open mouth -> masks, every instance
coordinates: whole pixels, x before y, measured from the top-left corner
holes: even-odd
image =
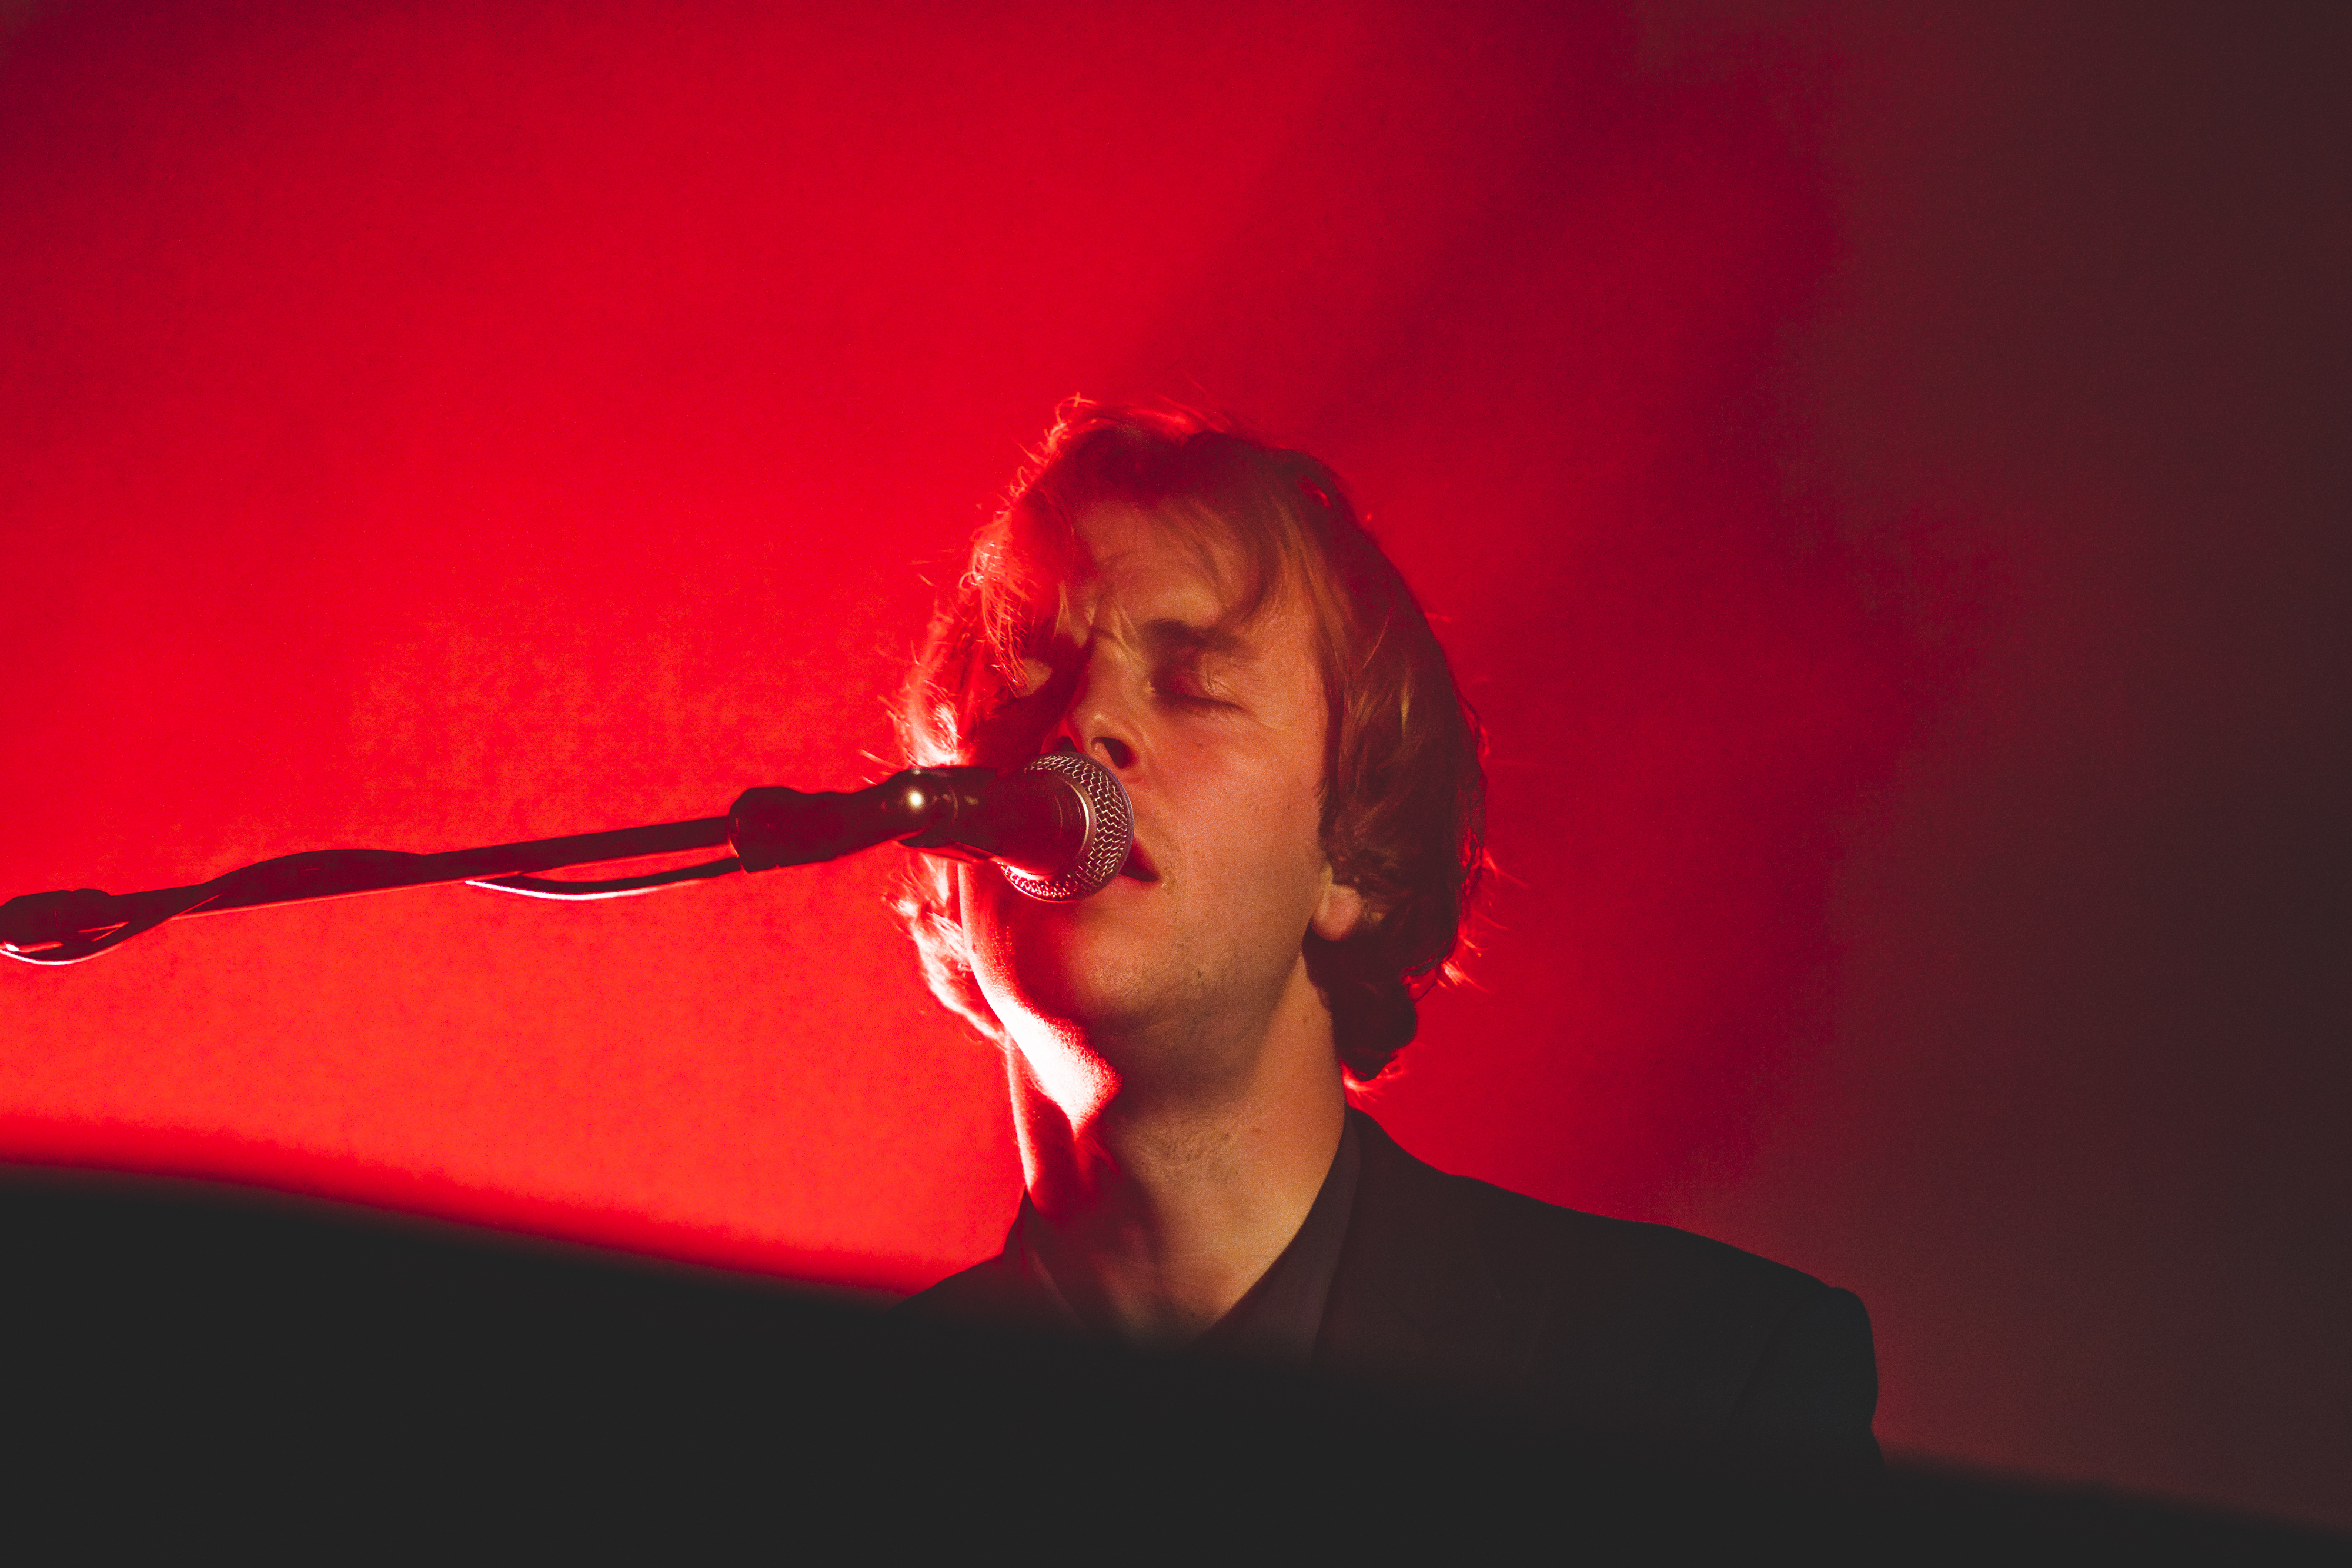
[[[1118,874],[1145,883],[1156,883],[1160,878],[1158,871],[1140,841],[1131,842],[1129,853]]]

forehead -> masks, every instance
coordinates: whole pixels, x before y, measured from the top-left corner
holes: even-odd
[[[1066,632],[1112,620],[1164,619],[1239,632],[1264,619],[1287,620],[1289,575],[1281,562],[1245,547],[1230,523],[1204,508],[1175,503],[1148,508],[1124,500],[1105,500],[1083,507],[1064,530],[1022,529],[1013,543],[1034,625],[1060,624]]]
[[[1236,581],[1247,570],[1231,538],[1210,519],[1177,518],[1155,514],[1126,502],[1105,502],[1087,508],[1073,521],[1076,553],[1066,586],[1076,601],[1148,601],[1165,612],[1187,612],[1203,622],[1223,619],[1235,597]]]

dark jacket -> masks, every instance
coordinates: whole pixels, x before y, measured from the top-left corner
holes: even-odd
[[[1874,1472],[1881,1459],[1871,1428],[1877,1383],[1868,1318],[1858,1298],[1794,1270],[1676,1228],[1583,1214],[1436,1170],[1403,1151],[1369,1117],[1350,1110],[1360,1150],[1360,1172],[1313,1357],[1318,1374],[1416,1396],[1499,1410],[1603,1446],[1822,1472]],[[1040,1308],[1008,1252],[946,1280],[902,1305],[908,1317],[1017,1321],[1067,1309]]]
[[[1412,1157],[1366,1116],[1358,1123],[1363,1155],[1355,1207],[1326,1311],[1317,1366],[1345,1377],[1494,1404],[1597,1439],[1820,1470],[1869,1471],[1881,1464],[1871,1426],[1878,1388],[1869,1322],[1860,1299],[1792,1269],[1675,1228],[1586,1215],[1440,1171]]]

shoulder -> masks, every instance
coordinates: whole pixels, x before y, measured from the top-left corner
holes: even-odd
[[[1670,1226],[1604,1217],[1538,1200],[1477,1179],[1444,1173],[1408,1154],[1369,1117],[1359,1124],[1366,1156],[1360,1195],[1370,1218],[1406,1247],[1454,1244],[1474,1250],[1493,1288],[1507,1297],[1540,1296],[1560,1312],[1590,1322],[1631,1312],[1709,1315],[1728,1322],[1772,1318],[1826,1286],[1805,1273],[1725,1243]]]
[[[1506,1293],[1542,1296],[1564,1326],[1615,1324],[1628,1330],[1645,1322],[1664,1335],[1672,1324],[1705,1325],[1711,1333],[1739,1338],[1758,1335],[1828,1288],[1801,1271],[1726,1243],[1667,1225],[1611,1218],[1550,1204],[1477,1180],[1433,1172],[1474,1228],[1486,1264]]]
[[[1434,1364],[1478,1364],[1476,1381],[1495,1394],[1617,1433],[1643,1433],[1665,1441],[1789,1452],[1833,1448],[1874,1464],[1868,1429],[1877,1388],[1867,1315],[1858,1299],[1795,1269],[1677,1228],[1588,1214],[1437,1170],[1406,1153],[1367,1118],[1360,1126],[1366,1153],[1350,1286],[1360,1317],[1384,1308],[1413,1326]],[[1485,1349],[1442,1343],[1465,1333],[1481,1337]],[[1391,1333],[1392,1349],[1406,1350],[1414,1335]]]

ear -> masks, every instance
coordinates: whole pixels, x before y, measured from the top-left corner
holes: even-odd
[[[1366,913],[1367,902],[1358,888],[1333,880],[1327,866],[1321,897],[1309,925],[1314,935],[1328,942],[1342,942],[1360,925]]]

